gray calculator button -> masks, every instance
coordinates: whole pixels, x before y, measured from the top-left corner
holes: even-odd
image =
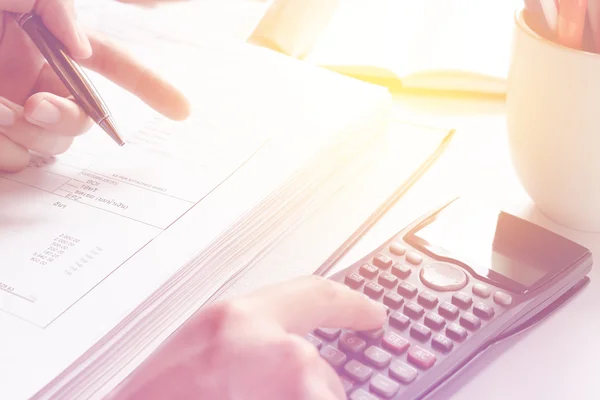
[[[452,297],[452,303],[457,306],[463,309],[467,309],[472,305],[473,301],[471,296],[466,293],[462,292],[456,292]]]
[[[409,277],[412,271],[409,267],[401,263],[395,263],[392,267],[392,271],[391,269],[392,274],[401,279],[405,279]]]
[[[352,393],[349,398],[351,400],[379,400],[379,398],[374,395],[371,394],[365,390],[361,388]]]
[[[494,308],[482,302],[479,302],[474,305],[473,310],[473,314],[474,314],[479,317],[487,320],[491,319],[494,315],[495,313]]]
[[[379,276],[378,281],[378,283],[388,289],[393,289],[396,285],[398,281],[397,277],[391,274],[387,273],[383,273]]]
[[[327,340],[333,340],[337,338],[340,335],[341,331],[340,329],[330,328],[319,328],[315,330],[315,333],[319,336]]]
[[[401,282],[398,286],[397,291],[399,294],[407,298],[411,298],[415,296],[417,293],[417,288],[411,284],[407,282]]]
[[[351,288],[353,289],[357,289],[362,285],[364,281],[363,277],[356,273],[351,273],[345,277],[345,284]]]
[[[320,353],[323,358],[334,368],[339,368],[347,361],[347,355],[330,345],[326,345],[328,346],[323,347]]]
[[[505,292],[497,291],[494,295],[494,301],[498,304],[502,306],[507,307],[511,305],[513,300],[511,296]]]
[[[454,305],[448,302],[444,302],[439,306],[438,311],[440,315],[444,316],[444,317],[452,320],[458,317],[459,311],[459,309]]]
[[[426,341],[430,338],[432,333],[431,332],[430,328],[427,327],[423,325],[417,323],[412,326],[410,332],[412,337],[413,337],[421,341]]]
[[[398,311],[395,311],[390,317],[390,325],[395,328],[400,329],[405,329],[409,326],[410,322],[410,318]]]
[[[425,291],[420,293],[417,300],[419,304],[423,306],[428,308],[432,308],[436,306],[438,302],[438,298],[430,293]]]
[[[385,332],[386,331],[383,328],[377,329],[362,331],[357,332],[358,335],[367,340],[376,340],[380,339],[384,336]]]
[[[410,263],[414,265],[419,265],[423,262],[423,258],[418,254],[413,252],[409,252],[406,256],[406,260]]]
[[[384,305],[385,305],[393,309],[397,309],[401,307],[404,301],[404,298],[397,293],[395,292],[387,292],[384,297],[383,301]]]
[[[366,382],[373,374],[373,370],[369,367],[356,360],[352,360],[345,364],[344,369],[347,375],[357,382],[362,383]]]
[[[393,261],[390,257],[382,254],[379,254],[373,257],[373,264],[377,267],[381,269],[386,269],[390,267],[392,265]]]
[[[479,297],[483,298],[487,298],[490,296],[491,292],[490,288],[486,285],[481,283],[477,283],[473,285],[472,290],[473,294]]]
[[[350,333],[346,332],[341,335],[338,342],[338,345],[341,350],[348,353],[357,354],[363,351],[366,347],[366,342],[360,337]]]
[[[398,392],[399,388],[399,384],[382,374],[377,374],[371,379],[370,384],[370,389],[372,392],[385,398],[391,398]]]
[[[391,253],[395,255],[402,256],[406,253],[407,250],[406,247],[398,243],[392,243],[389,249]]]
[[[447,326],[446,331],[446,336],[455,341],[461,342],[465,340],[467,337],[467,333],[466,329],[459,325],[455,323],[452,323]]]
[[[394,360],[391,364],[389,368],[389,375],[394,379],[404,384],[408,384],[415,380],[419,372],[414,368],[403,362],[399,360]]]
[[[442,334],[437,333],[432,339],[432,347],[444,353],[447,353],[451,351],[453,347],[453,341],[448,338]]]
[[[322,340],[319,339],[311,334],[308,334],[306,337],[309,343],[313,344],[317,349],[319,349],[321,348],[323,343]]]
[[[389,353],[376,346],[371,346],[365,350],[364,355],[367,361],[373,366],[377,368],[383,368],[388,366],[393,356]]]
[[[359,274],[369,279],[373,279],[377,275],[379,271],[378,268],[370,264],[363,264],[359,269]]]
[[[424,266],[421,270],[420,277],[422,282],[427,286],[438,291],[454,291],[462,289],[467,283],[467,277],[463,270],[454,265],[446,263],[434,263]]]
[[[408,316],[413,319],[419,319],[423,316],[424,312],[424,308],[421,306],[415,303],[411,302],[407,302],[404,307],[404,314]]]
[[[480,328],[481,326],[481,320],[476,316],[472,314],[467,312],[462,315],[460,319],[460,324],[464,327],[472,331],[474,331]]]
[[[384,292],[384,288],[380,285],[374,282],[370,281],[365,284],[363,291],[367,295],[373,299],[377,299],[382,296]]]
[[[446,322],[444,318],[438,314],[431,312],[426,315],[424,320],[424,324],[430,328],[435,330],[439,330],[443,328]]]

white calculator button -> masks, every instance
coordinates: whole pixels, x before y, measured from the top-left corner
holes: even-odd
[[[419,265],[423,262],[423,258],[418,254],[413,252],[409,252],[406,256],[406,260],[411,264],[415,265]]]
[[[499,305],[507,307],[511,305],[513,301],[512,296],[504,292],[498,291],[494,293],[494,301]]]
[[[467,276],[459,267],[446,263],[432,263],[434,264],[427,265],[423,267],[420,273],[421,281],[427,286],[435,290],[442,291],[454,291],[462,289],[467,283]]]

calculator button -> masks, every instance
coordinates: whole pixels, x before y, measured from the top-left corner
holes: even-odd
[[[455,323],[452,323],[447,326],[446,331],[446,336],[453,340],[461,342],[465,340],[467,336],[467,332],[466,329],[459,325]]]
[[[389,248],[390,252],[395,255],[402,256],[406,253],[407,250],[406,247],[398,243],[392,243]]]
[[[349,398],[351,400],[379,400],[379,398],[374,395],[371,394],[365,390],[361,388],[352,393]]]
[[[350,393],[353,389],[354,386],[352,382],[347,379],[343,377],[340,377],[340,380],[342,384],[342,386],[346,394]]]
[[[397,263],[392,266],[392,274],[401,279],[405,279],[409,277],[412,271],[409,267],[405,265],[400,263]]]
[[[439,330],[443,328],[446,322],[444,318],[438,314],[433,312],[426,314],[424,321],[424,324],[428,327],[435,330]]]
[[[414,324],[411,328],[410,332],[412,337],[413,337],[421,341],[427,341],[431,336],[431,330],[427,327],[423,325],[419,324]]]
[[[398,360],[394,360],[391,364],[389,368],[389,375],[394,379],[404,384],[408,384],[415,380],[419,372],[414,368],[403,362]]]
[[[377,267],[381,269],[386,269],[390,267],[392,265],[393,261],[390,257],[382,254],[377,254],[373,259],[373,264]]]
[[[333,340],[335,339],[340,335],[341,331],[340,329],[328,328],[317,328],[315,332],[317,335],[327,340]]]
[[[320,353],[322,358],[326,360],[332,367],[336,368],[340,368],[347,361],[347,355],[330,345],[326,345],[328,346],[323,347]]]
[[[481,283],[477,283],[473,285],[472,290],[473,294],[479,297],[483,298],[487,298],[490,296],[491,292],[490,288],[488,286]]]
[[[390,317],[390,325],[395,328],[400,329],[405,329],[409,326],[410,322],[410,319],[405,315],[398,311],[393,313]]]
[[[439,314],[446,318],[453,320],[453,319],[457,318],[459,313],[459,309],[454,305],[448,302],[444,302],[439,306],[438,310]]]
[[[432,339],[432,347],[444,353],[447,353],[451,351],[453,347],[453,341],[448,338],[442,334],[437,333]]]
[[[347,375],[357,382],[362,383],[366,382],[372,375],[373,370],[369,367],[356,360],[352,360],[345,364],[344,369]]]
[[[481,320],[476,316],[470,313],[465,313],[461,316],[460,320],[460,324],[464,327],[472,331],[479,329],[481,326]]]
[[[498,304],[502,306],[507,307],[511,305],[513,300],[511,296],[505,292],[497,291],[494,295],[494,301]]]
[[[409,252],[406,256],[406,260],[410,263],[414,265],[419,265],[422,263],[423,259],[419,254],[413,252]]]
[[[358,335],[367,340],[377,340],[383,337],[385,332],[384,329],[379,328],[381,329],[377,329],[365,331],[361,331],[357,332]]]
[[[417,288],[411,284],[407,282],[401,282],[398,286],[397,291],[399,294],[407,298],[411,298],[415,296],[417,293]]]
[[[421,292],[418,297],[418,303],[423,306],[428,308],[432,308],[436,306],[438,302],[438,301],[437,297],[427,292]]]
[[[345,284],[351,288],[353,289],[357,289],[362,285],[364,281],[363,277],[356,273],[351,273],[345,277]]]
[[[384,297],[383,302],[384,304],[393,309],[397,309],[401,307],[403,302],[404,302],[404,298],[398,294],[394,292],[387,292]]]
[[[467,277],[463,270],[454,265],[446,263],[433,263],[422,268],[420,274],[421,281],[430,288],[439,291],[454,291],[462,289],[467,283]]]
[[[394,332],[387,332],[384,336],[382,342],[382,346],[387,350],[397,355],[404,353],[410,346],[410,342],[401,336]]]
[[[487,320],[491,319],[494,315],[495,313],[494,308],[484,303],[480,302],[474,305],[473,310],[473,314],[474,314],[479,317]]]
[[[338,343],[338,347],[343,351],[348,353],[357,354],[363,351],[366,347],[366,342],[360,337],[350,333],[346,332],[340,336]]]
[[[370,297],[374,299],[380,298],[384,291],[384,288],[380,285],[376,283],[369,281],[371,282],[367,282],[364,288],[364,293]]]
[[[379,277],[378,282],[383,286],[389,289],[393,289],[396,285],[398,281],[397,277],[391,274],[387,273],[382,273]]]
[[[428,369],[433,366],[436,360],[435,355],[424,349],[418,346],[413,346],[408,352],[408,361],[419,368],[424,370]]]
[[[322,340],[319,339],[311,334],[308,334],[306,337],[309,343],[313,344],[317,349],[319,349],[321,348],[323,343]]]
[[[388,366],[393,356],[389,353],[376,346],[370,346],[364,353],[366,360],[372,365],[377,368],[383,368]]]
[[[424,313],[424,308],[417,304],[412,302],[409,302],[405,304],[404,309],[404,314],[408,316],[413,319],[419,319]]]
[[[452,297],[452,303],[457,306],[463,309],[467,309],[472,305],[473,301],[471,296],[463,292],[456,292]]]
[[[385,398],[391,398],[398,392],[399,388],[399,384],[382,374],[377,374],[371,379],[370,384],[370,390],[374,393],[379,395]]]
[[[377,275],[379,271],[378,268],[370,264],[363,264],[359,269],[359,274],[369,279],[373,279]]]

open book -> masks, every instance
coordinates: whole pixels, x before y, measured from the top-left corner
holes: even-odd
[[[134,52],[185,90],[194,105],[191,119],[178,123],[165,120],[131,96],[95,74],[90,74],[125,134],[126,146],[118,147],[96,127],[78,139],[69,151],[55,158],[34,157],[26,171],[0,174],[0,394],[7,399],[101,399],[161,342],[232,279],[246,271],[338,193],[365,165],[364,151],[374,147],[386,130],[391,103],[390,95],[384,89],[323,70],[264,49],[244,44],[198,45],[152,40],[144,45],[136,25]],[[131,35],[122,31],[114,36],[126,45]],[[427,161],[427,155],[413,166],[415,170]]]
[[[340,72],[395,89],[412,89],[486,93],[496,95],[505,93],[505,82],[508,71],[514,12],[523,4],[521,0],[463,0],[449,1],[427,0],[416,1],[404,0],[340,0],[338,10],[316,47],[306,58],[311,62]],[[285,38],[281,38],[282,48],[291,47],[294,43],[285,43]]]

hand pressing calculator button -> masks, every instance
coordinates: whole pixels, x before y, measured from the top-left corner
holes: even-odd
[[[456,371],[456,367],[471,360],[486,345],[522,327],[531,310],[555,297],[554,287],[571,287],[564,298],[568,298],[588,281],[586,275],[591,269],[591,254],[586,248],[498,209],[481,208],[456,200],[412,223],[348,268],[330,277],[388,307],[388,319],[382,328],[363,332],[335,329],[318,329],[307,338],[340,375],[349,399],[360,400],[383,399],[421,399]]]

